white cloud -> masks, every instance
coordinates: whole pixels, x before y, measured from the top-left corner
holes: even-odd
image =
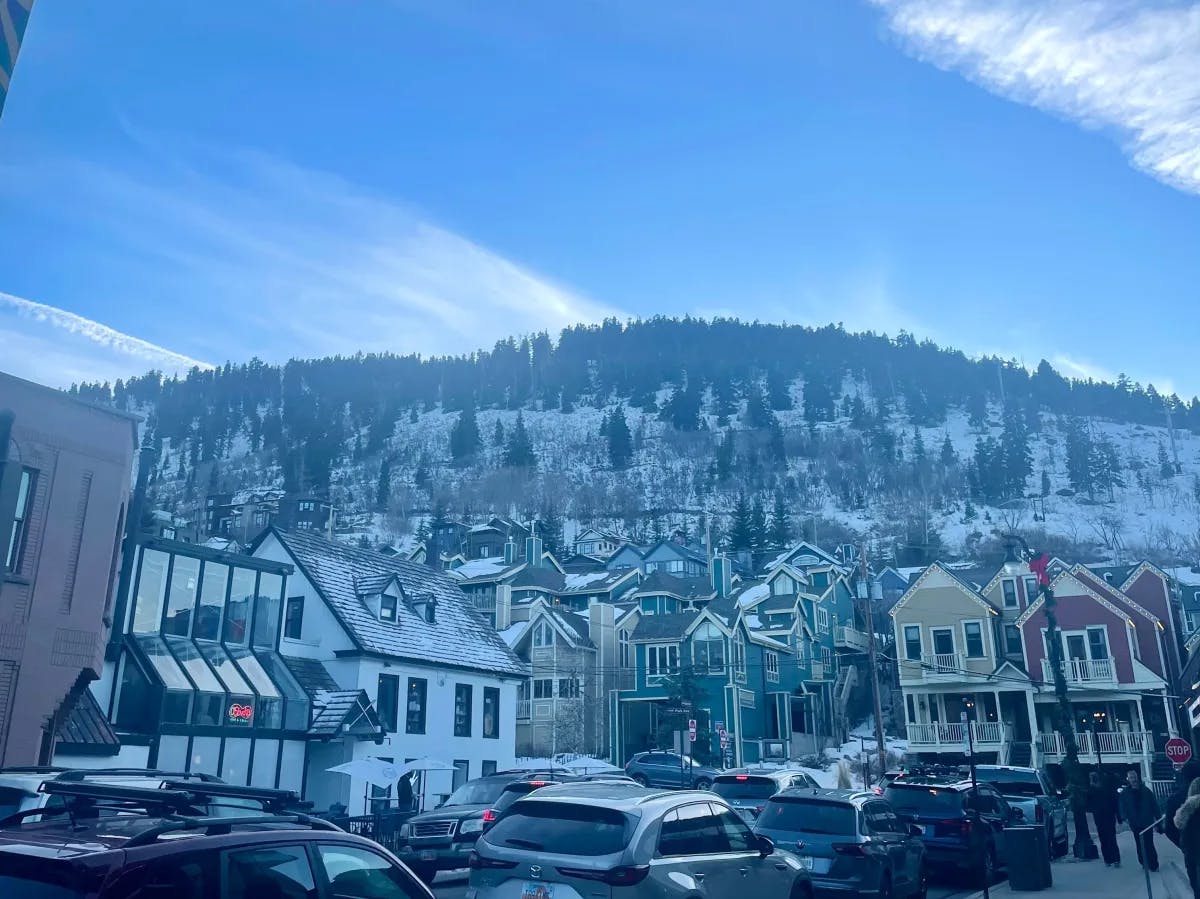
[[[2,362],[6,371],[59,388],[84,380],[111,380],[156,369],[168,374],[184,373],[194,367],[211,368],[209,364],[116,330],[106,325],[59,308],[0,292],[0,345],[6,347]]]
[[[1059,353],[1053,356],[1050,362],[1057,371],[1066,377],[1083,380],[1107,381],[1112,382],[1116,380],[1116,375],[1110,371],[1089,361]]]
[[[550,330],[620,314],[433,222],[402,202],[335,175],[308,169],[259,153],[211,152],[138,140],[140,150],[154,163],[137,169],[65,160],[37,161],[3,175],[7,193],[20,192],[44,204],[50,182],[65,183],[59,214],[77,224],[83,215],[108,243],[102,266],[117,269],[116,282],[137,284],[136,311],[123,304],[125,319],[149,315],[157,333],[180,334],[181,349],[219,361],[257,356],[272,360],[362,351],[418,352],[426,355],[470,352],[513,334]]]
[[[906,41],[915,54],[943,68],[956,70],[995,93],[1080,122],[1088,127],[1117,129],[1133,165],[1179,190],[1200,194],[1200,4],[1155,0],[1139,3],[1119,0],[869,0],[884,11],[889,26]]]

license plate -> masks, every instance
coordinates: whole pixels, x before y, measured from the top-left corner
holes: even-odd
[[[553,899],[554,891],[554,885],[542,883],[526,883],[523,887],[520,899]]]
[[[437,852],[430,850],[420,851],[419,857],[421,861],[436,861],[437,857]]]
[[[811,871],[813,867],[813,856],[801,855],[799,859],[801,866],[805,869]]]

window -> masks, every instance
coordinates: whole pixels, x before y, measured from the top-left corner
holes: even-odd
[[[712,854],[724,851],[725,837],[719,822],[708,803],[695,803],[670,812],[664,817],[661,827],[658,850],[661,856],[672,857]]]
[[[576,678],[564,678],[559,680],[559,697],[569,699],[578,699],[581,695],[580,681]]]
[[[1040,590],[1039,582],[1036,576],[1025,576],[1024,583],[1026,604],[1032,603],[1038,595]]]
[[[386,731],[390,733],[397,732],[398,723],[399,679],[396,675],[381,674],[378,678],[376,705],[380,720]]]
[[[217,640],[220,635],[222,616],[227,597],[230,568],[223,564],[205,561],[201,577],[201,592],[198,611],[192,635],[198,639]]]
[[[452,786],[452,792],[466,784],[469,779],[469,760],[459,759],[455,759],[453,763],[454,768]]]
[[[692,645],[693,665],[699,673],[723,673],[725,669],[725,640],[720,630],[710,622],[705,622],[693,632]]]
[[[407,701],[406,733],[413,734],[424,734],[426,730],[426,709],[428,684],[427,680],[418,678],[410,678],[408,682]]]
[[[1088,627],[1087,632],[1090,658],[1094,660],[1104,660],[1109,658],[1107,638],[1107,632],[1105,628],[1101,627]]]
[[[1200,626],[1200,610],[1190,610],[1185,613],[1185,619],[1186,631],[1188,635],[1194,633]]]
[[[1014,655],[1023,655],[1023,647],[1020,629],[1015,625],[1008,624],[1004,627],[1006,646],[1006,653]]]
[[[411,881],[404,871],[393,865],[386,859],[369,850],[351,846],[334,844],[318,844],[318,855],[329,882],[331,895],[336,899],[416,899],[425,895],[425,891]]]
[[[679,653],[677,644],[649,646],[646,649],[647,658],[646,675],[647,682],[659,682],[662,678],[673,674],[678,668]]]
[[[141,555],[140,571],[136,588],[132,629],[133,633],[156,634],[160,632],[162,607],[165,593],[167,572],[170,557],[166,553],[156,550],[144,549]]]
[[[779,662],[778,654],[772,651],[765,652],[765,662],[766,678],[768,682],[775,683],[779,683],[780,679]]]
[[[29,468],[22,468],[20,476],[15,514],[6,554],[6,571],[17,572],[22,564],[29,531],[29,522],[36,485],[36,472]]]
[[[619,629],[618,634],[620,665],[623,669],[628,669],[631,664],[631,645],[629,641],[629,632],[625,629]]]
[[[796,583],[790,576],[784,575],[780,575],[772,582],[772,591],[774,595],[787,595],[796,592]]]
[[[903,630],[905,647],[905,657],[907,660],[920,661],[922,654],[922,650],[921,629],[919,625],[905,625]]]
[[[1002,580],[1003,602],[1004,608],[1009,609],[1014,609],[1018,608],[1018,596],[1015,580],[1009,579]]]
[[[226,855],[227,868],[225,898],[230,899],[262,899],[265,895],[277,899],[314,899],[317,895],[313,876],[305,849],[301,846],[283,846],[273,844],[266,847],[231,852]]]
[[[827,609],[819,608],[817,611],[817,625],[819,633],[829,633],[829,613]]]
[[[750,829],[740,816],[728,809],[722,809],[713,805],[724,846],[718,851],[739,852],[745,852],[750,851],[752,847],[756,847],[756,841]]]
[[[385,594],[382,594],[380,602],[380,620],[394,622],[397,618],[397,613],[398,601],[396,597]]]
[[[483,691],[483,738],[498,739],[500,735],[499,710],[500,694],[499,688],[485,687]]]
[[[732,640],[733,654],[733,664],[735,675],[735,679],[742,682],[746,681],[746,653],[744,640],[741,634],[736,634]]]
[[[940,655],[953,654],[955,650],[953,630],[949,628],[936,628],[931,630],[934,653]]]
[[[917,723],[915,703],[915,697],[911,694],[907,694],[905,697],[906,703],[907,723]]]
[[[823,591],[829,586],[829,575],[826,571],[812,574],[810,579],[813,587],[817,588],[818,591]]]
[[[534,628],[533,639],[533,645],[538,648],[554,646],[555,636],[553,628],[550,623],[543,619],[538,621]]]
[[[286,599],[284,634],[285,638],[297,640],[302,639],[304,604],[304,596],[293,596]]]
[[[492,554],[492,550],[490,545],[486,544],[482,544],[479,549],[479,558],[489,558]]]
[[[250,609],[256,594],[256,572],[250,569],[234,568],[229,599],[226,608],[223,635],[223,642],[244,645],[249,637],[248,619]]]
[[[189,637],[191,631],[191,624],[199,583],[200,563],[198,559],[175,555],[173,559],[170,583],[167,596],[167,605],[163,628],[163,633]]]
[[[315,507],[313,501],[302,501],[299,505],[300,511],[305,512],[309,512],[314,511]]]
[[[540,801],[527,798],[511,806],[489,832],[488,841],[496,845],[533,845],[539,856],[548,856],[597,857],[617,854],[625,850],[631,828],[625,815],[619,810],[581,803]]]
[[[535,699],[549,699],[553,697],[553,679],[547,678],[540,678],[533,681],[533,695]]]
[[[985,654],[984,642],[981,623],[976,621],[963,622],[966,654],[967,658],[983,658]]]
[[[488,777],[496,773],[498,766],[496,760],[482,760],[481,777]]]
[[[454,737],[470,737],[472,728],[473,687],[468,684],[455,684],[455,712]]]

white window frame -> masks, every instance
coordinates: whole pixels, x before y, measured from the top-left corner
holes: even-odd
[[[1016,578],[1005,578],[1001,580],[1002,603],[1004,609],[1018,609],[1020,605],[1018,586]],[[1008,594],[1005,588],[1011,586],[1012,592],[1012,601],[1010,605]]]
[[[692,633],[691,642],[692,664],[697,673],[714,674],[724,674],[728,663],[727,654],[728,649],[725,640],[724,634],[710,621],[705,621]],[[711,644],[720,642],[721,648],[721,664],[713,666],[710,651],[706,663],[702,666],[698,659],[696,650],[699,643]]]
[[[544,618],[538,620],[534,626],[533,639],[533,646],[536,648],[548,648],[554,646],[556,639],[556,635],[552,626]]]
[[[767,682],[772,683],[779,683],[780,679],[779,658],[777,653],[773,651],[766,651],[764,660]]]
[[[827,609],[821,608],[817,608],[817,629],[819,633],[829,633],[829,613]]]
[[[664,643],[646,645],[646,665],[645,684],[650,685],[661,684],[664,679],[673,676],[679,669],[679,645],[675,643]],[[658,658],[661,651],[665,658]]]
[[[1091,639],[1091,634],[1094,630],[1103,634],[1105,650],[1106,654],[1105,659],[1111,661],[1113,657],[1112,652],[1112,647],[1109,639],[1108,628],[1102,625],[1094,625],[1085,627],[1085,637],[1088,656],[1090,660],[1097,660],[1093,655],[1093,649]]]
[[[1200,609],[1194,610],[1186,610],[1184,614],[1185,618],[1186,635],[1190,636],[1198,629],[1200,629]]]
[[[905,661],[920,662],[924,655],[923,630],[920,624],[901,624],[901,630],[902,643],[904,647]],[[908,655],[909,645],[908,636],[907,632],[909,628],[916,628],[918,639],[918,655],[914,658]]]
[[[731,639],[735,680],[740,683],[745,683],[747,679],[746,652],[745,640],[739,632]]]
[[[957,654],[957,649],[955,631],[954,626],[938,626],[929,628],[931,639],[930,647],[931,649],[931,655],[939,655],[936,638],[938,633],[945,632],[950,634],[952,647],[949,654]]]
[[[990,659],[990,655],[986,637],[987,632],[982,619],[966,619],[961,622],[963,639],[963,653],[964,659],[969,659],[973,660],[982,659]],[[969,654],[969,642],[967,636],[967,624],[978,624],[980,631],[980,640],[982,648],[982,655],[974,656]]]
[[[1026,604],[1032,604],[1040,593],[1040,587],[1036,575],[1027,575],[1023,577],[1023,585],[1025,589],[1025,594]]]
[[[1022,629],[1018,626],[1014,624],[1006,624],[1004,634],[1003,634],[1005,654],[1010,655],[1020,655],[1024,658],[1024,637]],[[1013,628],[1016,632],[1020,646],[1019,651],[1013,651],[1009,644],[1008,636],[1008,627]]]
[[[397,621],[398,615],[399,601],[396,597],[392,597],[385,594],[380,594],[380,611],[379,616],[381,621],[389,622],[393,623]]]
[[[618,628],[618,644],[619,654],[618,661],[621,668],[625,669],[630,667],[633,662],[633,656],[631,652],[631,646],[628,629],[623,628]]]
[[[532,681],[531,695],[533,699],[542,700],[554,698],[555,692],[555,683],[554,678],[550,677],[544,678],[534,678]],[[544,695],[538,696],[537,684],[548,684],[549,686]]]
[[[789,575],[781,574],[774,579],[772,586],[772,595],[787,595],[796,592],[796,583]]]

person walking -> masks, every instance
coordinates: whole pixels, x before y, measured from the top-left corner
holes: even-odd
[[[1091,812],[1102,854],[1106,866],[1120,867],[1120,852],[1116,837],[1116,826],[1120,817],[1120,804],[1117,791],[1109,776],[1096,772],[1091,772],[1089,779],[1088,810]]]
[[[1154,825],[1159,817],[1158,804],[1152,792],[1142,781],[1139,772],[1132,768],[1127,774],[1125,787],[1121,790],[1119,806],[1121,815],[1134,833],[1138,859],[1142,866],[1153,872],[1159,870],[1159,861],[1154,843]]]
[[[1172,817],[1172,823],[1179,837],[1178,844],[1183,851],[1186,868],[1194,899],[1200,899],[1200,778],[1195,778],[1189,787],[1188,796]]]
[[[1177,846],[1181,847],[1179,832],[1174,823],[1175,815],[1178,810],[1189,797],[1189,791],[1193,781],[1200,776],[1200,758],[1191,758],[1176,774],[1173,791],[1165,806],[1164,834]]]

